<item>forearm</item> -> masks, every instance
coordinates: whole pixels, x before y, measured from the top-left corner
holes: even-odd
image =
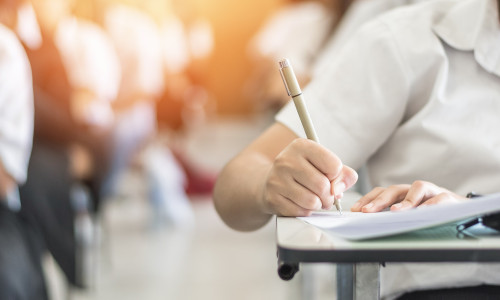
[[[253,152],[243,152],[226,165],[217,180],[214,191],[214,201],[215,207],[220,216],[227,225],[236,230],[246,231],[257,230],[266,224],[272,216],[272,212],[266,212],[263,202],[263,191],[267,174],[272,164],[268,157]]]

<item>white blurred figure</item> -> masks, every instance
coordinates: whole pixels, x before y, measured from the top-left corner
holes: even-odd
[[[169,9],[167,14],[161,17],[161,33],[164,59],[165,79],[165,91],[161,100],[158,104],[157,111],[159,130],[159,135],[167,139],[164,147],[168,147],[185,172],[186,176],[185,188],[188,195],[210,195],[216,176],[201,168],[186,152],[189,135],[203,125],[211,111],[211,95],[205,87],[203,80],[205,75],[206,65],[214,49],[214,40],[213,31],[210,23],[204,19],[196,16],[189,6],[176,1]]]
[[[30,2],[25,2],[20,5],[17,14],[17,23],[15,29],[15,31],[18,37],[24,45],[31,49],[36,49],[40,47],[42,43],[42,39],[41,32],[39,25],[37,21],[36,15],[32,5]]]
[[[255,67],[254,73],[250,77],[247,89],[253,94],[252,98],[257,98],[258,103],[254,103],[258,109],[278,108],[288,101],[288,97],[283,89],[283,84],[280,77],[276,75],[277,62],[283,58],[287,58],[291,61],[300,84],[304,85],[309,81],[312,65],[339,17],[335,4],[338,0],[305,0],[297,1],[291,0],[285,2],[280,9],[269,17],[249,43],[248,54]]]
[[[105,21],[105,27],[111,36],[119,55],[122,66],[123,74],[118,101],[115,107],[117,117],[114,134],[115,155],[113,159],[112,172],[118,173],[130,163],[133,155],[138,154],[141,147],[146,147],[141,157],[143,166],[148,179],[149,189],[149,197],[152,205],[154,226],[165,221],[172,225],[185,225],[193,221],[192,213],[188,198],[184,190],[185,184],[185,176],[182,169],[171,154],[167,146],[159,143],[150,142],[156,135],[156,102],[163,92],[165,80],[164,75],[164,55],[160,28],[149,15],[137,8],[123,5],[111,5],[107,10]],[[184,67],[182,61],[176,62],[175,68],[180,69]],[[113,181],[109,181],[107,185],[112,190]],[[177,50],[178,55],[182,55],[183,48]],[[172,45],[171,50],[183,45]],[[111,174],[111,180],[118,174]]]
[[[207,20],[203,19],[196,19],[189,27],[189,43],[192,57],[195,59],[203,59],[207,57],[212,53],[214,45],[214,40],[213,35],[212,28],[210,24]]]
[[[148,146],[143,155],[143,161],[149,185],[149,198],[151,202],[153,210],[153,226],[157,228],[165,223],[170,226],[181,228],[190,228],[195,222],[194,216],[189,199],[185,191],[186,181],[186,176],[184,171],[175,158],[169,148],[165,145],[158,142]]]
[[[166,103],[164,107],[160,107],[160,119],[163,112],[167,109],[175,107],[178,112],[176,117],[170,113],[165,112],[166,118],[179,118],[175,121],[167,121],[176,133],[187,133],[186,130],[192,130],[204,123],[210,103],[210,94],[202,83],[207,62],[214,49],[214,39],[212,26],[207,20],[193,16],[189,9],[179,3],[173,8],[182,11],[185,16],[178,16],[172,12],[163,19],[161,28],[166,75]],[[177,143],[182,143],[182,135],[177,134],[172,137],[177,139]]]
[[[2,7],[0,15],[0,260],[1,264],[0,273],[0,298],[25,300],[32,299],[47,299],[47,293],[39,255],[33,242],[31,225],[18,215],[20,206],[18,186],[26,182],[28,163],[32,146],[34,119],[33,92],[31,71],[28,59],[21,44],[15,35],[10,29],[14,29],[15,18],[9,24],[7,16],[2,14],[17,8],[14,1],[12,6]]]
[[[189,48],[189,44],[185,27],[181,20],[173,14],[171,14],[164,19],[161,25],[161,36],[164,62],[164,66],[168,74],[176,74],[184,72],[190,62]]]
[[[55,40],[63,58],[71,85],[75,88],[76,92],[72,100],[74,107],[74,114],[85,123],[100,127],[109,127],[113,121],[113,112],[111,106],[112,102],[117,98],[121,74],[120,64],[112,43],[104,31],[95,23],[72,16],[68,16],[60,21],[56,31]]]
[[[148,15],[133,7],[116,4],[107,7],[104,20],[104,27],[110,37],[117,52],[122,69],[122,74],[117,101],[113,107],[115,112],[116,118],[113,130],[113,154],[110,171],[103,188],[103,195],[106,197],[114,194],[117,180],[120,174],[130,163],[133,156],[156,134],[156,122],[155,103],[163,90],[164,81],[162,65],[162,56],[159,30],[154,22]]]
[[[91,285],[98,256],[92,248],[100,243],[98,227],[97,208],[101,200],[99,194],[102,178],[106,171],[109,152],[107,136],[114,121],[112,104],[117,97],[121,75],[120,63],[111,40],[96,22],[95,16],[82,8],[80,1],[53,0],[33,0],[33,5],[40,24],[45,50],[33,55],[40,80],[39,99],[52,98],[51,104],[45,103],[46,110],[51,108],[46,105],[61,105],[69,107],[68,119],[60,123],[68,126],[69,133],[61,134],[62,142],[57,143],[57,152],[54,152],[54,141],[40,137],[44,152],[37,156],[41,162],[47,152],[53,155],[56,162],[63,162],[57,174],[52,175],[61,182],[69,182],[56,187],[64,205],[71,206],[74,216],[62,215],[51,206],[58,206],[49,197],[50,211],[59,222],[58,227],[68,231],[73,229],[67,222],[73,222],[74,226],[74,242],[70,243],[71,247],[63,246],[70,242],[52,227],[45,231],[46,239],[53,241],[54,249],[63,248],[72,251],[62,252],[60,260],[68,267],[65,271],[71,283],[84,287]],[[43,64],[44,56],[50,61],[61,62],[61,70],[50,69],[51,65]],[[38,163],[36,176],[42,176]],[[57,128],[52,128],[57,136]],[[71,135],[67,140],[63,135]],[[87,1],[86,5],[95,3]],[[50,223],[51,219],[42,221]],[[46,81],[40,77],[48,77]]]

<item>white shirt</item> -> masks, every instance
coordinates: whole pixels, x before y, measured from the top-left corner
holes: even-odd
[[[365,163],[373,186],[387,186],[400,183],[411,183],[415,180],[427,180],[463,195],[472,190],[482,193],[498,192],[500,177],[500,48],[500,27],[495,0],[435,0],[395,10],[362,27],[345,46],[333,54],[329,63],[304,91],[311,115],[321,142],[339,156],[345,164],[357,169]],[[389,298],[410,290],[469,285],[484,283],[495,284],[500,283],[500,266],[496,264],[471,264],[397,264],[382,268],[381,295]],[[275,117],[301,137],[305,136],[293,104],[289,104]]]
[[[341,47],[352,35],[357,30],[366,22],[392,9],[429,0],[356,0],[351,3],[348,9],[340,21],[328,42],[320,53],[318,53],[318,58],[315,62],[315,72],[321,72],[321,67],[328,64],[328,60],[330,60],[332,51],[338,51],[337,47]]]
[[[55,37],[56,44],[61,54],[66,71],[68,75],[69,81],[73,88],[79,88],[88,90],[93,92],[96,97],[85,113],[87,121],[91,123],[108,125],[112,120],[113,116],[110,103],[115,100],[117,96],[121,78],[121,69],[119,60],[114,47],[110,39],[100,27],[91,22],[73,17],[69,17],[60,22],[58,25]]]
[[[318,2],[310,1],[289,4],[269,18],[256,35],[250,42],[249,51],[271,59],[277,61],[282,58],[286,57],[293,63],[294,71],[298,74],[309,74],[310,66],[312,61],[316,56],[328,32],[335,17],[324,5]]]
[[[109,34],[120,59],[123,74],[122,81],[120,88],[124,94],[141,92],[155,95],[160,93],[164,87],[163,66],[163,58],[161,38],[159,28],[151,18],[146,14],[129,6],[116,4],[110,7],[107,11],[105,21],[105,29]]]
[[[27,174],[27,169],[32,145],[34,114],[32,81],[30,64],[22,46],[14,34],[8,29],[0,24],[0,160],[6,171],[20,184],[25,182]]]
[[[190,61],[190,51],[186,29],[184,25],[180,19],[174,15],[169,15],[163,22],[161,26],[161,33],[163,50],[163,54],[166,70],[171,73],[181,73],[186,69]]]

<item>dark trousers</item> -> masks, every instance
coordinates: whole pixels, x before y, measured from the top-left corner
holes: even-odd
[[[70,201],[70,188],[72,181],[69,171],[66,147],[62,146],[39,143],[34,144],[28,170],[28,180],[20,189],[20,194],[22,207],[20,214],[32,227],[36,229],[42,246],[42,251],[48,250],[61,268],[69,282],[78,287],[76,271],[76,246],[74,236],[74,228],[73,224],[74,214]]]
[[[9,210],[5,205],[4,201],[0,200],[3,204],[0,204],[0,299],[5,300],[25,300],[38,299],[42,300],[47,299],[47,294],[41,262],[41,258],[39,248],[34,241],[35,232],[30,227],[18,214]]]

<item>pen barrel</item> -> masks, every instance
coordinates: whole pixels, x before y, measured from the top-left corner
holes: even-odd
[[[288,59],[283,59],[279,62],[280,68],[280,72],[288,94],[293,100],[301,121],[303,127],[306,134],[307,138],[315,141],[319,144],[319,139],[316,133],[309,114],[303,98],[301,90],[292,67]]]
[[[312,122],[310,117],[304,100],[302,94],[300,94],[292,98],[299,115],[301,122],[305,132],[308,139],[313,140],[318,143],[320,143]]]

